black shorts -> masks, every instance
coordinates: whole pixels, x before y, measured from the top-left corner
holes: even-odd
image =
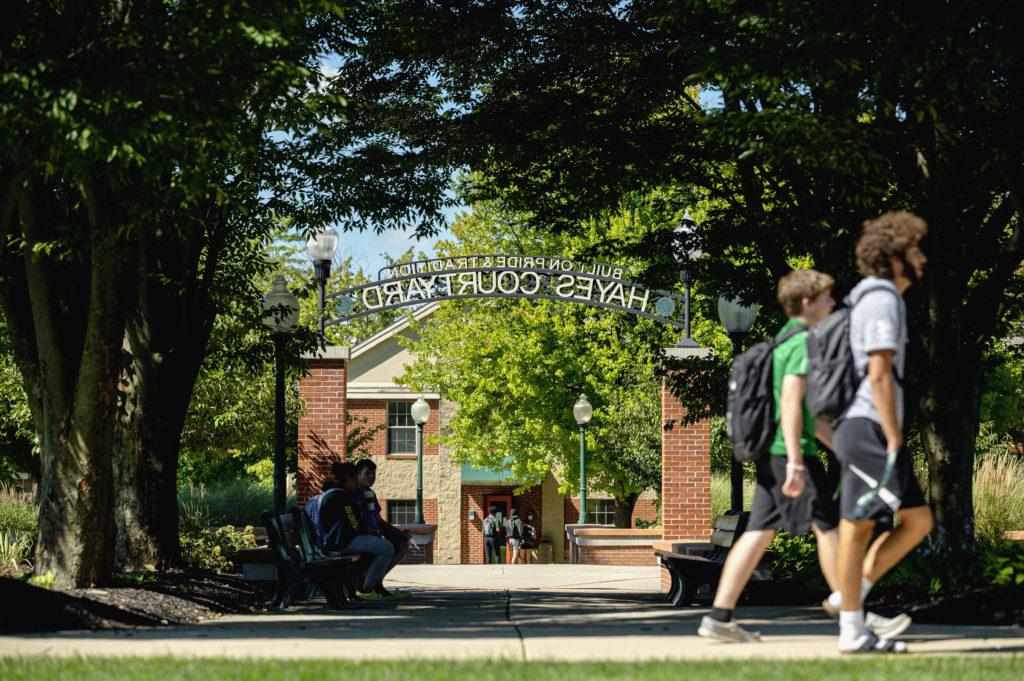
[[[756,487],[752,508],[746,530],[784,530],[791,535],[803,535],[809,530],[812,522],[822,531],[832,530],[838,525],[839,513],[836,491],[838,480],[834,472],[839,467],[832,459],[831,463],[832,476],[818,456],[806,456],[804,462],[806,468],[804,492],[797,498],[784,495],[781,488],[785,481],[787,457],[769,454],[756,464]]]
[[[868,418],[851,418],[841,421],[835,429],[833,438],[837,455],[842,467],[840,508],[842,518],[854,520],[873,520],[884,525],[891,525],[894,513],[903,508],[912,508],[926,505],[924,496],[913,470],[912,456],[905,446],[898,452],[894,467],[888,480],[876,495],[869,494],[884,473],[886,461],[886,438],[880,425]]]

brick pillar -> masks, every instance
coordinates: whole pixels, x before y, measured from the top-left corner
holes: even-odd
[[[305,357],[307,364],[307,373],[299,382],[299,396],[303,403],[303,410],[298,423],[298,459],[297,492],[300,503],[319,492],[324,482],[332,478],[331,463],[345,459],[346,423],[346,378],[349,349],[344,347],[327,347],[325,351]]]
[[[706,541],[710,534],[711,525],[710,510],[710,423],[706,419],[691,425],[684,425],[681,421],[686,414],[686,410],[670,391],[667,384],[663,382],[662,405],[663,432],[662,441],[662,511],[663,539],[667,541],[682,540]]]

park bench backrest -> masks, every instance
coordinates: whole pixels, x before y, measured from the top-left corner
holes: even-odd
[[[317,560],[323,557],[322,553],[315,545],[313,530],[310,518],[304,509],[300,507],[291,509],[291,516],[297,531],[298,541],[298,546],[300,554],[305,561],[312,561]]]
[[[295,564],[302,564],[302,559],[296,548],[299,542],[299,536],[295,526],[295,521],[291,514],[279,512],[273,509],[265,511],[261,514],[261,521],[267,529],[269,544],[278,559]]]
[[[747,514],[721,514],[715,518],[711,538],[711,543],[716,546],[726,549],[730,548],[746,528]]]

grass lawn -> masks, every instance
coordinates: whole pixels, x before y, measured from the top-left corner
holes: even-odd
[[[290,661],[268,660],[243,661],[208,659],[193,660],[161,659],[133,660],[112,658],[62,659],[39,657],[0,659],[0,679],[7,681],[43,681],[48,679],[74,681],[107,681],[113,679],[140,681],[216,680],[239,679],[258,681],[324,681],[328,679],[370,679],[377,681],[457,680],[462,681],[583,681],[608,680],[679,681],[689,678],[737,681],[831,681],[885,681],[889,679],[963,681],[1024,678],[1024,656],[1001,655],[948,657],[911,656],[892,658],[780,661],[753,660],[623,663],[557,663],[505,661],[487,662],[397,661],[353,663],[333,660],[308,660]]]

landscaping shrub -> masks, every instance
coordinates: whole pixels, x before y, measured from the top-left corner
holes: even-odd
[[[710,494],[711,520],[728,510],[730,506],[731,487],[729,474],[712,471],[711,476],[711,489]],[[755,485],[753,480],[744,478],[744,508],[748,510],[751,508]]]
[[[183,561],[189,568],[233,573],[239,571],[234,559],[240,550],[257,547],[252,526],[246,526],[242,531],[230,526],[215,528],[184,529],[180,535]]]
[[[247,525],[258,525],[260,513],[273,506],[273,496],[272,487],[252,479],[240,479],[227,482],[207,485],[188,483],[179,490],[179,508],[182,526],[195,528],[228,525],[239,527]],[[288,500],[289,507],[296,503],[295,497],[291,496]]]
[[[980,541],[997,544],[1003,540],[1005,531],[1016,530],[1024,530],[1024,461],[1020,456],[1006,453],[989,454],[980,459],[975,471],[973,483],[976,535]]]
[[[0,488],[0,574],[15,575],[21,572],[24,567],[30,566],[38,531],[38,508],[33,495],[13,491],[9,488]]]

